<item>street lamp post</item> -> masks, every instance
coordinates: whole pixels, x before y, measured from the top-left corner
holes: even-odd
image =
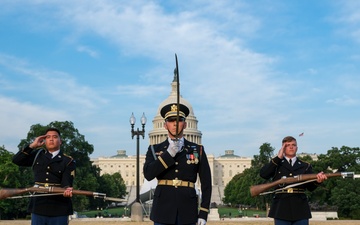
[[[136,159],[136,203],[133,204],[132,209],[131,217],[133,221],[143,221],[143,215],[142,208],[140,202],[140,171],[139,167],[140,161],[140,153],[139,144],[140,136],[145,137],[145,125],[147,121],[144,112],[141,118],[142,130],[138,130],[140,129],[138,127],[137,130],[134,130],[134,126],[136,121],[133,112],[130,118],[131,130],[132,140],[136,135],[137,145],[137,150],[136,154],[137,158]]]

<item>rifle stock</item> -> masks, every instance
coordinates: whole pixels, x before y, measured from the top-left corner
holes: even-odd
[[[28,192],[27,188],[3,188],[1,189],[0,190],[0,199],[4,199],[14,196],[23,194],[27,192]]]
[[[302,174],[292,177],[284,177],[280,179],[273,182],[258,185],[254,185],[250,187],[250,192],[252,197],[256,196],[263,192],[268,190],[279,185],[285,184],[289,184],[301,182],[315,179],[317,178],[317,174]],[[334,177],[339,177],[341,176],[345,178],[353,178],[355,173],[351,172],[339,172],[337,173],[328,173],[324,174],[329,178]]]
[[[28,192],[41,193],[62,193],[66,190],[65,188],[55,187],[30,187],[28,188],[4,188],[0,189],[0,200],[23,194]],[[73,189],[71,193],[78,195],[83,195],[96,197],[101,198],[106,198],[106,194],[102,193],[87,191],[81,190],[77,190]]]

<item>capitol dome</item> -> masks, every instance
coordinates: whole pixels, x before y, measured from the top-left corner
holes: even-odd
[[[167,137],[167,131],[164,127],[164,118],[160,114],[160,110],[166,105],[177,102],[177,75],[174,70],[174,78],[171,84],[171,92],[168,98],[161,102],[159,106],[156,114],[153,120],[153,130],[149,132],[150,145],[157,144],[163,142]],[[202,134],[197,128],[197,124],[198,122],[194,114],[193,108],[191,104],[185,99],[180,95],[179,102],[189,108],[189,114],[187,118],[186,117],[187,126],[184,132],[184,137],[189,141],[199,144],[201,144],[201,140]]]

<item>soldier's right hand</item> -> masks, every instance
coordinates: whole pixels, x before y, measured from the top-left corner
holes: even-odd
[[[279,151],[277,156],[281,159],[285,158],[284,157],[284,154],[286,146],[286,142],[284,143],[283,144],[280,150]]]
[[[43,135],[39,136],[36,138],[35,139],[29,146],[30,148],[34,149],[40,147],[45,144],[46,135]]]

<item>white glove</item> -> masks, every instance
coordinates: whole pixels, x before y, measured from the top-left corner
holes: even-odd
[[[206,220],[205,220],[201,218],[199,218],[197,224],[198,225],[205,225],[206,224]]]
[[[172,157],[176,157],[175,156],[180,149],[180,141],[173,141],[171,142],[170,143],[170,144],[167,150]]]

